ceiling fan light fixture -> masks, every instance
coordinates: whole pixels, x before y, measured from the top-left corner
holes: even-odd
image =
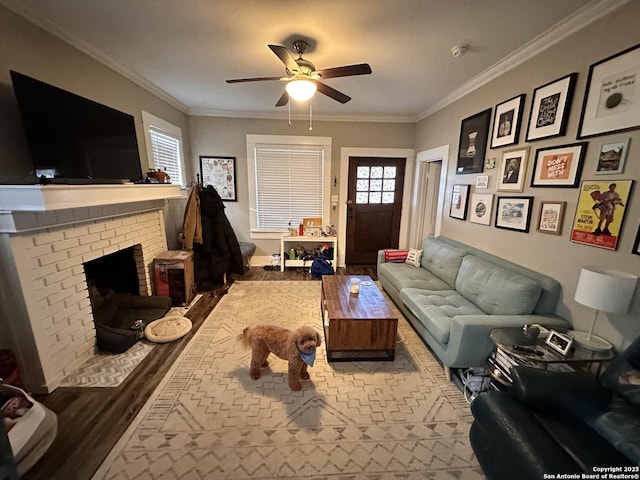
[[[316,84],[308,80],[302,79],[296,79],[298,80],[293,80],[287,83],[286,87],[286,91],[293,100],[300,101],[305,101],[310,99],[315,93],[317,89]]]

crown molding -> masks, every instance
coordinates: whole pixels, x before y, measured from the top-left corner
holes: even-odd
[[[30,7],[18,0],[2,0],[0,3],[9,9],[53,35],[101,63],[107,66],[129,80],[165,101],[183,113],[187,114],[187,107],[174,97],[143,77],[130,70],[114,59],[98,49],[62,28],[36,12]]]
[[[523,46],[519,48],[477,76],[470,80],[413,119],[417,122],[424,119],[488,83],[503,75],[508,71],[516,67],[573,34],[632,0],[594,0],[569,17],[553,26]]]
[[[361,122],[380,123],[415,123],[415,116],[376,116],[368,114],[354,114],[350,115],[334,114],[319,114],[313,113],[312,118],[313,121]],[[289,120],[289,114],[267,112],[249,111],[217,110],[215,109],[198,108],[188,110],[187,114],[191,116],[203,116],[233,118],[263,119],[282,120]],[[310,115],[306,114],[295,113],[290,116],[291,120],[301,120],[308,121]]]
[[[325,121],[394,123],[417,123],[497,78],[604,16],[633,0],[593,0],[575,13],[571,17],[560,22],[552,27],[449,94],[437,103],[431,106],[418,115],[394,116],[360,114],[345,116],[337,114],[323,115],[314,115],[314,120]],[[227,110],[205,109],[191,109],[150,81],[130,70],[108,55],[53,23],[39,14],[19,0],[0,0],[1,4],[103,64],[171,105],[186,115],[238,118],[271,119],[288,119],[288,115],[249,111],[242,112]],[[309,117],[296,114],[290,119],[305,120]]]

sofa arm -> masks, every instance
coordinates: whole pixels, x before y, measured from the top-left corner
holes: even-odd
[[[601,386],[596,376],[585,372],[555,372],[523,366],[518,366],[511,369],[511,373],[513,380],[513,390],[519,401],[526,405],[533,410],[562,412],[580,418],[584,418],[601,413],[610,402],[612,397],[611,391]]]

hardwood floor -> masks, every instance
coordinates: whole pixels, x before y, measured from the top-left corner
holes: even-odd
[[[188,335],[175,342],[157,345],[126,380],[120,386],[112,388],[96,387],[60,387],[50,394],[36,398],[58,415],[58,434],[53,444],[36,465],[22,477],[27,480],[81,480],[90,479],[137,414],[176,359],[227,290],[227,285],[212,292],[205,292],[200,299],[185,315],[193,322],[193,329]],[[307,269],[292,269],[282,272],[253,267],[239,279],[253,281],[312,280]],[[375,265],[363,266],[354,266],[338,270],[336,274],[369,275],[372,279],[377,280]]]

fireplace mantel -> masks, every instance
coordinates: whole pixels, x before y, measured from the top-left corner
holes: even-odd
[[[179,185],[163,184],[152,184],[94,185],[0,185],[0,211],[7,212],[36,212],[118,204],[182,197]]]

